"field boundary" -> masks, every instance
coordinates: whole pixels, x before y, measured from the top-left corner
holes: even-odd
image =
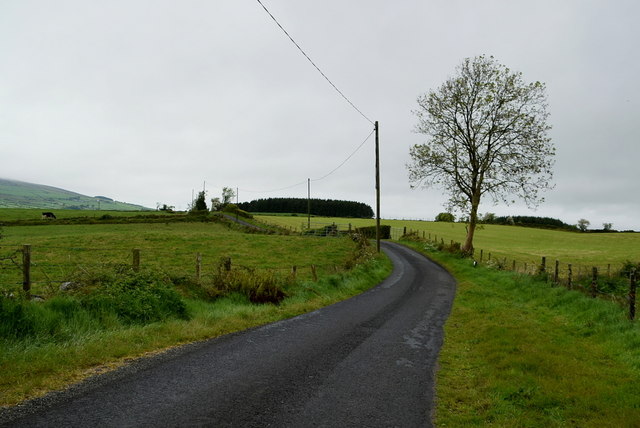
[[[77,247],[48,247],[43,251],[38,251],[38,247],[26,244],[21,247],[11,246],[0,246],[0,277],[4,278],[0,293],[10,294],[21,286],[23,291],[29,296],[36,285],[40,291],[44,290],[53,295],[60,289],[71,283],[72,273],[78,270],[88,270],[110,266],[117,266],[137,271],[149,267],[177,276],[185,276],[197,281],[207,275],[213,274],[219,266],[223,265],[225,270],[267,271],[290,275],[294,278],[299,277],[317,280],[320,273],[334,274],[344,270],[341,266],[321,262],[302,265],[295,264],[270,267],[252,266],[235,262],[228,256],[217,256],[199,252],[134,248],[130,250],[101,248]],[[191,263],[172,267],[162,266],[149,262],[153,255],[157,256],[160,252],[169,253],[182,260],[188,259]],[[64,262],[53,262],[46,260],[55,252],[64,253],[68,261]],[[93,261],[76,258],[81,254],[90,254]]]
[[[488,268],[537,277],[553,286],[563,286],[569,289],[583,292],[593,298],[597,297],[615,302],[628,308],[628,315],[630,320],[634,320],[636,311],[637,266],[628,266],[614,271],[608,263],[604,274],[596,265],[587,270],[580,265],[576,271],[571,263],[566,263],[563,269],[559,260],[555,260],[552,265],[547,263],[547,257],[542,256],[539,263],[518,262],[514,259],[510,260],[506,257],[492,258],[490,251],[485,257],[484,250],[475,251],[471,259],[474,266],[483,266]],[[431,234],[422,231],[422,238],[420,233],[404,229],[401,239],[420,242],[424,244],[426,249],[438,250],[453,253],[460,253],[460,243],[451,240],[447,244],[441,236],[439,242],[436,234],[432,240]]]

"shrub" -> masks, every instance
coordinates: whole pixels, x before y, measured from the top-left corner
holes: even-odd
[[[623,263],[623,264],[622,268],[619,275],[629,279],[630,274],[634,269],[636,273],[636,278],[640,273],[640,262],[635,263],[629,260],[628,260]]]
[[[244,295],[253,303],[278,303],[288,296],[284,288],[291,286],[295,281],[290,275],[278,275],[274,270],[260,270],[247,268],[231,269],[230,260],[224,256],[219,262],[216,271],[210,278],[208,282],[204,282],[203,287],[210,299],[237,293]]]
[[[351,233],[350,237],[356,244],[355,248],[351,253],[346,259],[344,265],[345,269],[349,270],[354,268],[360,264],[366,262],[374,257],[374,252],[371,246],[368,238],[362,234],[357,232],[355,233]]]
[[[182,300],[170,281],[166,278],[156,273],[148,272],[135,272],[131,271],[125,274],[109,278],[84,298],[83,304],[98,314],[114,313],[121,319],[129,323],[145,323],[157,321],[172,317],[187,319],[186,305]]]
[[[368,226],[366,227],[361,227],[355,229],[357,233],[363,234],[367,238],[372,239],[376,239],[376,226]],[[391,239],[391,226],[387,225],[380,225],[380,239]]]
[[[441,212],[436,216],[435,221],[438,222],[454,222],[455,220],[455,216],[451,213],[445,212]]]

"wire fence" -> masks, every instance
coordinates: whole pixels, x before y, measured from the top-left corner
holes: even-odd
[[[635,319],[636,289],[638,264],[629,263],[607,264],[578,264],[566,262],[541,256],[537,260],[531,257],[527,260],[498,256],[480,249],[474,251],[473,262],[475,266],[484,266],[492,269],[516,272],[525,275],[536,276],[554,286],[563,286],[569,289],[578,290],[594,298],[598,297],[618,303],[629,308],[629,319]],[[414,231],[403,228],[395,231],[393,235],[424,242],[427,248],[456,252],[460,252],[460,244],[452,240],[446,241],[443,237],[423,231]]]
[[[216,274],[222,264],[226,270],[239,269],[250,271],[269,271],[293,276],[298,279],[317,281],[319,276],[344,271],[343,266],[335,264],[320,262],[316,264],[302,265],[287,264],[286,260],[277,266],[253,265],[240,263],[232,258],[204,248],[198,251],[191,251],[187,249],[155,248],[151,247],[130,249],[77,247],[43,247],[24,245],[20,247],[0,246],[0,294],[11,295],[21,290],[29,294],[44,296],[54,295],[80,273],[98,272],[104,269],[131,269],[135,271],[148,269],[162,272],[176,280],[204,280]]]

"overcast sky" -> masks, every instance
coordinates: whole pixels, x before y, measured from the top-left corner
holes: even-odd
[[[154,208],[159,202],[185,209],[194,192],[207,188],[208,198],[219,196],[222,186],[239,188],[239,201],[271,197],[307,197],[307,178],[311,178],[311,197],[353,200],[375,205],[374,154],[373,136],[340,168],[325,178],[368,137],[374,126],[342,98],[286,37],[256,0],[149,1],[56,1],[2,0],[0,6],[0,177],[59,187],[91,196],[101,195]],[[551,216],[574,225],[581,218],[589,219],[593,229],[611,221],[616,229],[640,229],[640,140],[637,132],[640,115],[639,3],[635,1],[542,0],[537,1],[367,0],[261,0],[322,71],[369,119],[380,122],[382,218],[433,219],[446,199],[440,190],[410,190],[406,166],[411,146],[424,140],[414,132],[416,97],[443,84],[464,58],[484,54],[523,74],[524,81],[543,81],[547,86],[552,140],[557,148],[554,190],[546,193],[546,201],[535,212],[519,204],[493,206],[488,199],[481,204],[481,213]]]

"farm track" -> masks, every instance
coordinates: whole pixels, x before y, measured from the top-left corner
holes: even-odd
[[[0,425],[5,426],[293,426],[431,426],[436,361],[443,338],[443,325],[449,313],[455,293],[455,281],[446,271],[413,251],[394,243],[383,243],[385,251],[394,262],[394,271],[390,277],[374,289],[353,298],[305,315],[219,338],[186,346],[155,357],[140,360],[114,372],[92,378],[63,392],[55,393],[0,413]]]

